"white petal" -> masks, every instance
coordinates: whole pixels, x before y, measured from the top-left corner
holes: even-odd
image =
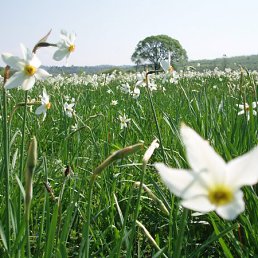
[[[66,111],[66,115],[71,118],[72,118],[72,112],[68,111]]]
[[[41,66],[41,62],[37,56],[35,55],[37,54],[33,54],[32,58],[29,63],[31,65],[37,68]]]
[[[168,167],[162,163],[155,163],[154,165],[155,167],[158,171],[162,179],[165,184],[169,189],[171,192],[180,197],[186,198],[190,198],[197,195],[206,195],[207,191],[205,187],[201,185],[199,179],[198,181],[196,175],[186,170],[180,169],[173,169]]]
[[[48,72],[43,69],[40,68],[36,70],[38,71],[35,73],[35,77],[40,80],[44,79],[50,76],[51,76]]]
[[[16,72],[12,77],[11,75],[10,79],[8,79],[5,85],[5,89],[9,89],[16,88],[22,85],[24,81],[26,78],[26,77],[23,71],[19,71],[21,72]]]
[[[225,169],[226,163],[215,151],[209,144],[208,142],[203,139],[193,130],[185,125],[182,125],[181,129],[181,133],[184,144],[185,144],[187,157],[189,163],[194,172],[201,172],[205,171],[207,173],[203,173],[204,178],[208,184],[219,183],[224,183]]]
[[[59,49],[54,53],[53,58],[54,60],[59,61],[61,60],[69,54],[68,50],[66,49]]]
[[[39,115],[46,112],[45,106],[43,105],[40,106],[36,109],[35,114]]]
[[[47,90],[43,89],[43,95],[41,99],[42,104],[44,104],[44,105],[48,103],[49,103],[49,96],[46,91]]]
[[[210,202],[207,197],[208,196],[197,196],[190,199],[185,199],[181,201],[181,205],[185,207],[186,208],[196,211],[201,212],[209,212],[215,210],[215,206],[212,204]]]
[[[68,104],[67,108],[70,109],[72,109],[74,107],[75,103],[70,103],[72,104]]]
[[[245,113],[245,112],[246,111],[242,110],[238,112],[238,115],[241,115]]]
[[[245,208],[245,204],[243,200],[243,194],[241,190],[240,190],[236,192],[234,197],[234,201],[227,205],[216,208],[216,213],[223,218],[227,220],[232,220],[236,218],[239,214],[243,212]]]
[[[252,102],[252,107],[255,108],[257,107],[258,102]]]
[[[68,34],[66,30],[62,29],[60,33],[61,35],[59,36],[63,36],[68,37]]]
[[[164,71],[167,72],[169,70],[170,66],[170,65],[167,60],[161,60],[160,63],[161,66]]]
[[[23,81],[22,85],[22,89],[26,91],[29,90],[34,86],[35,82],[36,81],[34,76],[30,76],[28,77]]]
[[[73,44],[76,38],[76,34],[75,33],[71,33],[69,37],[71,43]]]
[[[257,183],[258,181],[258,145],[257,147],[245,154],[241,156],[230,161],[227,165],[227,182],[237,188],[240,188],[241,186],[248,185],[253,185]]]
[[[13,68],[18,70],[22,70],[25,64],[23,59],[20,58],[12,55],[8,53],[4,53],[3,55],[2,53],[2,60],[8,65]]]
[[[238,106],[240,109],[244,109],[245,106],[243,104],[239,104]]]
[[[22,53],[24,60],[28,61],[32,59],[33,57],[33,53],[26,47],[22,44],[20,44],[20,45],[22,52]]]
[[[46,117],[46,112],[44,112],[43,115],[42,121],[44,121]]]

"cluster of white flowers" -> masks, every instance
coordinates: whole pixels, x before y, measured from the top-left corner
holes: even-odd
[[[5,63],[5,64],[16,70],[13,76],[5,82],[4,88],[7,90],[20,87],[23,90],[27,91],[31,89],[34,85],[37,80],[43,80],[50,76],[48,72],[41,68],[40,69],[41,63],[39,59],[34,52],[31,51],[22,44],[21,43],[22,58],[13,55],[9,53],[2,53],[2,59]],[[68,33],[62,30],[60,38],[61,37],[60,41],[56,44],[57,48],[53,56],[53,60],[59,61],[65,58],[68,59],[70,53],[74,51],[75,47],[74,42],[76,37],[75,33]],[[43,120],[45,119],[47,110],[51,108],[51,104],[49,101],[49,97],[45,89],[43,91],[43,95],[41,98],[41,106],[36,109],[35,113],[38,115],[43,114]]]

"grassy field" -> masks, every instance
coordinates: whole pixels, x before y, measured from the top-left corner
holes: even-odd
[[[250,120],[247,116],[248,109],[243,115],[238,115],[240,104],[257,102],[257,74],[242,70],[224,72],[216,70],[203,73],[192,71],[178,73],[179,78],[171,80],[162,74],[152,75],[151,87],[138,86],[139,92],[133,92],[139,76],[115,72],[103,75],[91,75],[55,76],[36,84],[30,92],[14,89],[1,95],[1,103],[7,102],[7,125],[8,139],[7,149],[10,156],[8,163],[9,187],[6,186],[7,179],[6,166],[3,158],[0,173],[0,223],[0,257],[28,257],[28,252],[35,257],[258,257],[258,215],[257,186],[243,188],[246,207],[244,212],[232,221],[223,220],[215,213],[199,214],[181,207],[179,198],[169,192],[152,164],[156,162],[163,162],[174,168],[189,168],[184,147],[179,133],[180,125],[185,123],[210,142],[211,146],[227,161],[237,157],[247,152],[257,145],[258,119],[250,109]],[[28,186],[24,186],[24,173],[28,172],[28,150],[32,135],[36,137],[38,145],[37,165],[33,174],[33,195],[30,210],[26,212],[24,196]],[[35,114],[44,88],[50,97],[51,107],[47,112],[45,120]],[[154,139],[159,139],[160,147],[155,150],[146,167],[143,166],[143,155]],[[4,135],[4,103],[1,107],[3,125],[0,132]],[[4,157],[5,139],[1,140],[1,157]],[[64,103],[74,103],[70,110],[64,110]],[[124,124],[120,124],[123,116],[128,119]],[[125,147],[136,145],[133,150]]]

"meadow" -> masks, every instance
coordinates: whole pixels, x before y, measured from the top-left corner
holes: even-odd
[[[180,203],[181,199],[172,194],[164,184],[153,165],[156,162],[163,162],[174,168],[189,168],[179,129],[182,123],[192,128],[207,141],[225,161],[229,161],[249,151],[257,145],[258,119],[250,103],[257,102],[257,72],[250,72],[243,69],[221,71],[217,69],[211,71],[197,72],[192,68],[169,75],[162,72],[149,74],[147,86],[145,74],[114,72],[110,74],[86,75],[88,74],[61,75],[53,76],[43,81],[38,81],[30,91],[14,89],[2,94],[1,103],[6,99],[9,163],[9,182],[8,195],[6,199],[6,164],[2,158],[0,182],[1,188],[0,197],[0,257],[200,257],[258,257],[258,215],[257,186],[247,186],[243,188],[245,205],[245,211],[235,219],[229,221],[220,217],[214,212],[203,214],[183,208]],[[37,162],[33,175],[33,194],[30,208],[27,214],[24,199],[27,190],[24,181],[31,153],[28,149],[34,135],[37,141]],[[40,106],[43,89],[48,93],[50,104],[43,121],[43,115],[36,115],[35,110]],[[159,147],[155,149],[147,163],[143,161],[144,154],[155,138],[159,140]],[[250,107],[241,116],[239,105],[248,103]],[[1,158],[3,155],[5,146],[4,139],[1,143]],[[3,125],[0,134],[4,134],[4,115],[2,116]],[[1,107],[2,115],[5,107],[2,103]]]

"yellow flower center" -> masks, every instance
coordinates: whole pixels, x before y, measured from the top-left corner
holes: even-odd
[[[68,47],[68,51],[71,52],[75,51],[75,46],[76,45],[72,44]]]
[[[24,73],[25,71],[26,75],[31,76],[33,76],[37,70],[37,68],[31,65],[26,65],[24,68]]]
[[[168,69],[171,74],[174,70],[173,66],[170,66],[169,69]]]
[[[51,103],[50,102],[46,104],[45,103],[45,108],[48,109],[52,108],[51,107]]]
[[[218,185],[213,188],[209,190],[208,197],[211,203],[217,206],[225,205],[229,203],[233,200],[233,194],[232,189],[224,185]]]

